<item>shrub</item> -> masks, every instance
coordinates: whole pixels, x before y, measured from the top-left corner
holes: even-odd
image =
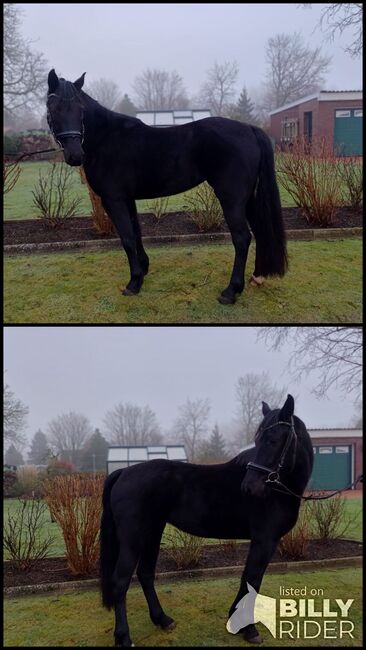
[[[50,477],[67,475],[73,473],[76,469],[74,465],[70,462],[56,459],[51,459],[48,464],[46,471],[48,476]]]
[[[281,538],[278,548],[280,555],[287,558],[296,560],[303,559],[305,556],[310,537],[310,533],[309,512],[307,506],[307,502],[300,507],[298,519],[295,525],[286,535]]]
[[[187,569],[197,566],[201,555],[204,539],[184,532],[174,527],[172,532],[167,534],[165,538],[167,542],[166,552],[173,561],[178,569]]]
[[[3,497],[6,498],[14,497],[19,495],[17,487],[17,478],[16,471],[4,471],[3,476]]]
[[[19,494],[25,496],[32,497],[39,486],[39,473],[34,465],[26,465],[18,467],[16,472]]]
[[[327,226],[332,223],[338,208],[342,204],[341,188],[337,171],[338,160],[334,153],[332,145],[328,145],[327,141],[323,138],[318,140],[314,139],[311,144],[302,139],[294,143],[283,152],[277,154],[276,166],[278,176],[282,185],[294,200],[296,206],[300,208],[307,221],[311,224],[317,224],[321,226]]]
[[[224,223],[224,218],[221,206],[211,186],[206,181],[196,188],[194,193],[185,195],[184,197],[187,204],[192,221],[197,225],[200,232],[206,232],[220,227]]]
[[[44,176],[40,170],[38,183],[32,193],[33,197],[33,203],[39,211],[38,217],[43,220],[44,225],[51,228],[57,228],[63,225],[67,218],[74,216],[82,200],[81,198],[71,198],[70,193],[72,186],[73,171],[69,166],[64,163],[50,163],[51,166],[48,173]]]
[[[79,169],[81,180],[82,183],[87,185],[87,186],[92,207],[92,218],[94,226],[97,232],[104,235],[116,233],[117,232],[113,223],[104,209],[101,199],[92,189],[88,183],[86,177],[85,172],[82,166],[80,166]]]
[[[167,212],[168,205],[169,201],[169,197],[159,197],[147,204],[149,209],[153,215],[158,224]]]
[[[42,559],[47,556],[50,546],[53,544],[55,537],[48,534],[43,534],[43,527],[45,523],[45,517],[48,511],[46,505],[43,501],[36,499],[18,499],[19,505],[13,512],[9,510],[4,522],[4,546],[15,563],[17,568],[24,571],[29,570],[36,561]]]
[[[319,539],[326,544],[335,539],[342,537],[346,532],[350,526],[358,517],[360,513],[350,514],[346,512],[346,499],[340,495],[324,500],[317,500],[311,501],[310,507],[313,533],[315,537]],[[321,491],[316,493],[319,497],[327,493]]]
[[[363,193],[363,171],[361,159],[358,157],[350,157],[348,158],[340,159],[338,165],[338,172],[340,180],[340,184],[342,189],[342,198],[345,205],[350,206],[355,209],[357,209],[361,207]]]
[[[20,145],[21,141],[18,135],[14,134],[8,134],[3,136],[3,153],[6,155],[12,154],[16,154],[20,152]]]
[[[99,554],[99,534],[102,503],[102,493],[105,477],[104,475],[93,478],[74,475],[58,476],[52,479],[48,479],[44,484],[45,498],[49,507],[52,518],[60,525],[65,543],[67,563],[72,575],[88,575],[96,566]]]
[[[19,178],[21,171],[20,166],[18,162],[5,163],[5,160],[3,163],[3,193],[5,194],[9,192],[13,189]]]

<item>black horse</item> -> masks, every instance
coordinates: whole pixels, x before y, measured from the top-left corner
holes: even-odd
[[[236,296],[244,290],[244,273],[251,237],[248,222],[256,239],[256,255],[253,282],[260,284],[265,276],[284,275],[287,268],[287,254],[279,194],[275,176],[272,146],[268,136],[259,128],[220,117],[208,118],[183,125],[164,128],[149,127],[138,119],[108,110],[82,91],[85,73],[73,83],[58,77],[52,69],[48,76],[48,90],[47,105],[49,126],[55,138],[63,148],[66,163],[77,166],[83,164],[89,185],[101,198],[104,207],[116,228],[128,258],[131,276],[123,295],[133,295],[139,292],[148,269],[149,259],[143,247],[135,203],[135,199],[154,198],[183,192],[207,180],[220,201],[235,249],[235,259],[230,283],[219,298],[221,304],[234,303]]]
[[[147,601],[152,622],[166,630],[174,626],[174,620],[164,613],[154,587],[155,569],[163,530],[167,522],[187,532],[198,536],[225,539],[251,539],[250,549],[238,593],[229,611],[229,617],[235,611],[236,605],[248,591],[247,583],[258,592],[266,569],[279,541],[296,523],[302,494],[308,482],[312,470],[313,458],[312,444],[304,423],[294,415],[294,399],[289,394],[282,408],[273,410],[263,401],[263,420],[256,434],[254,447],[244,451],[227,463],[206,466],[165,460],[153,460],[113,472],[105,481],[101,527],[101,589],[104,607],[115,609],[115,644],[122,646],[131,646],[126,613],[126,594],[135,569]],[[261,640],[255,626],[251,624],[242,629],[245,639],[257,643]]]

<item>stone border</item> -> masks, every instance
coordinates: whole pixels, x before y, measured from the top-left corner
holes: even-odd
[[[78,250],[87,250],[87,251],[116,249],[121,247],[120,240],[117,238],[113,239],[106,239],[82,241],[38,243],[34,244],[26,244],[4,245],[4,254],[10,255],[40,253],[61,252],[72,252]],[[362,237],[363,231],[363,227],[356,227],[352,228],[338,228],[316,229],[287,230],[286,235],[288,240],[301,240],[305,241],[322,240],[330,240],[357,237]],[[231,240],[230,233],[204,233],[202,234],[147,236],[142,238],[144,244],[152,245],[173,244],[183,245],[189,243],[211,243]]]
[[[316,560],[292,562],[277,562],[269,565],[267,569],[267,573],[284,573],[298,570],[303,571],[308,569],[315,570],[331,568],[362,567],[363,556],[348,556],[348,557],[320,560]],[[25,585],[14,587],[4,587],[4,596],[13,597],[32,595],[36,594],[40,595],[55,592],[59,592],[94,589],[99,587],[99,579],[92,579],[88,580],[33,585]],[[227,577],[241,575],[243,570],[243,566],[233,566],[229,567],[216,567],[212,568],[165,572],[156,574],[156,582],[163,583],[173,580],[183,580],[199,578],[205,579],[210,578]],[[137,582],[137,577],[133,575],[132,583]]]

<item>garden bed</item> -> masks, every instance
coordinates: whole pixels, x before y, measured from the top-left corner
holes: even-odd
[[[65,557],[49,558],[39,561],[30,571],[22,572],[16,570],[12,561],[4,562],[4,587],[13,587],[25,585],[46,584],[58,582],[68,582],[94,578],[98,578],[99,574],[97,569],[88,576],[74,576],[68,571]],[[233,546],[222,544],[204,545],[200,561],[194,568],[204,568],[244,566],[250,544],[239,542]],[[328,545],[315,540],[310,541],[303,560],[320,560],[347,557],[354,557],[362,554],[362,545],[359,541],[341,540],[334,540]],[[169,556],[166,549],[162,548],[160,552],[157,567],[157,573],[177,570],[176,564]],[[281,556],[277,549],[271,563],[294,561],[293,557],[286,555]]]
[[[66,220],[61,228],[53,229],[45,228],[41,220],[37,219],[4,221],[4,245],[59,242],[90,241],[104,239],[115,239],[117,235],[102,235],[95,230],[92,219],[88,217],[74,217]],[[139,219],[143,236],[148,237],[155,236],[199,234],[198,228],[186,212],[175,212],[164,215],[158,222],[152,213],[139,214]],[[338,212],[330,228],[346,228],[363,227],[362,210],[356,210],[346,207],[341,207]],[[317,228],[316,225],[308,223],[298,208],[283,208],[283,215],[286,230],[304,230]],[[225,223],[221,227],[211,232],[229,232]]]

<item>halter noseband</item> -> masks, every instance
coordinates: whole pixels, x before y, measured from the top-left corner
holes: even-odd
[[[81,124],[82,128],[81,132],[80,130],[74,130],[64,131],[56,133],[53,127],[50,112],[47,108],[47,120],[52,134],[58,144],[63,148],[62,144],[59,140],[60,137],[74,137],[80,138],[81,144],[82,146],[84,139],[84,125],[83,120]],[[55,93],[49,93],[48,98],[52,96],[61,97]]]
[[[279,425],[285,425],[291,428],[288,434],[276,468],[275,469],[255,463],[251,461],[247,463],[247,469],[265,473],[269,472],[265,483],[279,483],[280,472],[284,465],[285,459],[293,438],[297,443],[297,438],[294,426],[293,416],[291,416],[291,422],[279,421],[269,426],[262,430],[263,432]]]

